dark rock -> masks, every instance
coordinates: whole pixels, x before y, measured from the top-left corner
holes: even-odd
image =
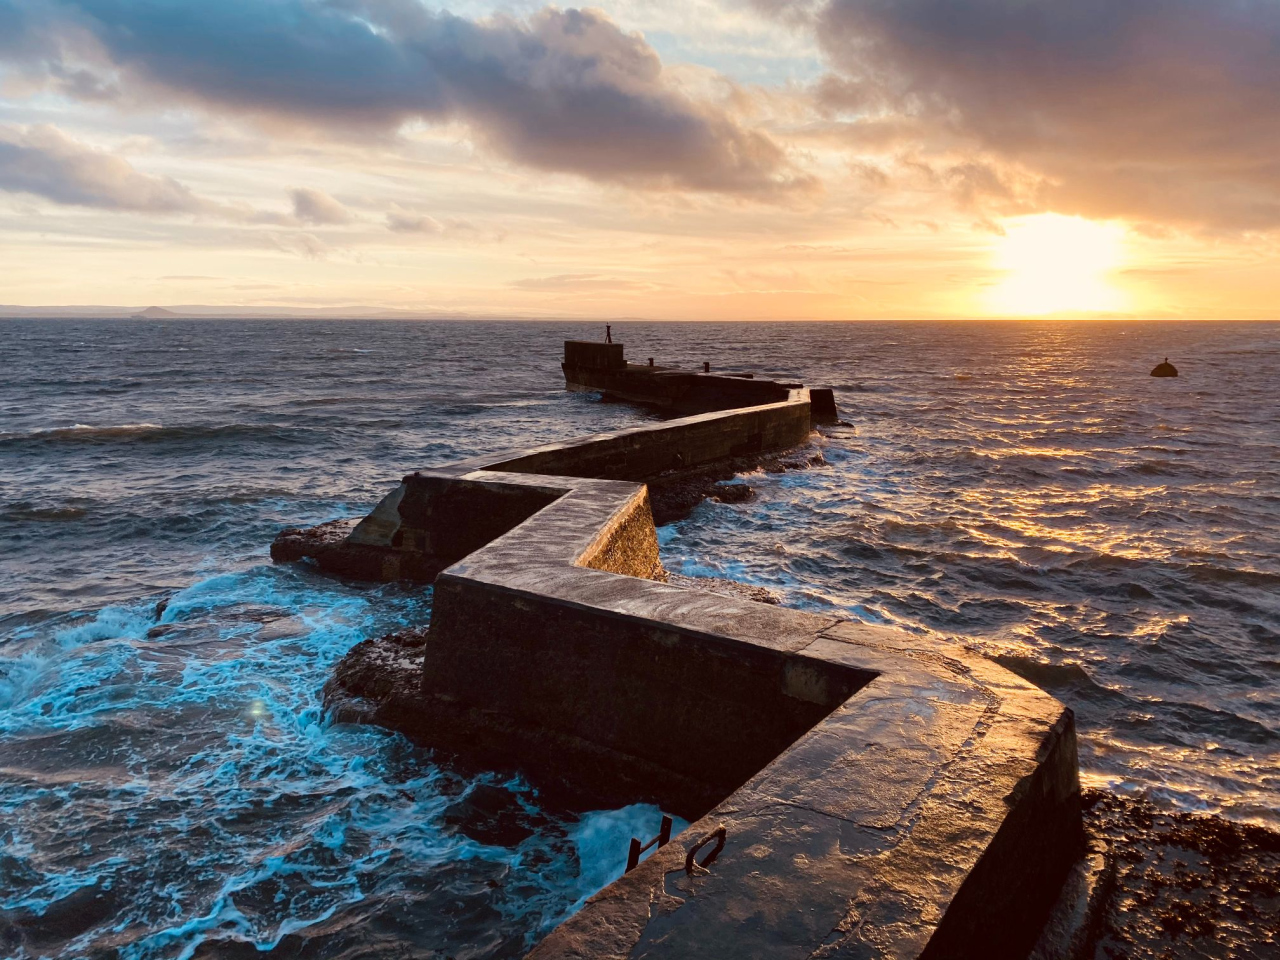
[[[309,528],[286,528],[279,533],[271,545],[270,552],[273,561],[280,563],[295,562],[306,558],[315,559],[340,546],[357,523],[359,519],[342,519],[328,522]]]
[[[1068,875],[1059,898],[1027,960],[1082,960],[1096,941],[1104,913],[1114,891],[1115,864],[1105,847],[1089,849]]]
[[[1280,956],[1280,834],[1256,825],[1236,823],[1220,817],[1165,811],[1143,798],[1128,798],[1098,791],[1087,791],[1083,798],[1085,830],[1093,850],[1106,852],[1113,864],[1114,881],[1087,944],[1077,956],[1139,960],[1190,960],[1194,958],[1268,958]]]
[[[689,516],[697,505],[710,496],[713,489],[720,480],[730,478],[715,474],[708,476],[704,470],[696,475],[675,475],[650,482],[649,487],[654,522],[657,527],[681,520]]]
[[[545,818],[535,816],[525,809],[516,794],[502,787],[477,782],[463,796],[448,807],[443,816],[444,821],[477,842],[492,846],[515,847],[535,833]]]
[[[754,491],[749,485],[742,483],[718,483],[713,487],[712,499],[724,503],[739,503],[751,500],[754,496]]]
[[[659,476],[648,483],[654,523],[661,526],[687,518],[702,500],[711,499],[727,503],[745,502],[755,494],[748,484],[731,484],[724,482],[758,470],[770,473],[778,473],[795,469],[804,469],[825,463],[821,450],[815,445],[779,454],[738,457],[696,469],[675,470]]]
[[[362,641],[350,650],[339,662],[323,691],[324,707],[336,722],[393,724],[390,718],[401,704],[411,704],[420,687],[423,656],[429,628],[420,627]]]
[[[1153,377],[1178,377],[1178,370],[1170,363],[1166,357],[1164,361],[1153,368],[1150,374]]]
[[[309,528],[288,528],[280,532],[271,545],[270,554],[274,562],[283,563],[310,560],[326,573],[355,580],[381,582],[398,579],[398,575],[387,576],[387,561],[396,557],[394,552],[382,547],[348,543],[347,537],[359,522],[359,517],[332,521]]]

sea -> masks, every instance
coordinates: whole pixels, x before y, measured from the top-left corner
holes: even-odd
[[[408,471],[481,454],[653,421],[659,413],[565,390],[559,364],[563,339],[601,339],[604,325],[577,321],[0,320],[0,954],[19,958],[378,957],[500,958],[520,954],[623,870],[629,838],[655,835],[662,812],[644,803],[607,811],[559,809],[514,771],[464,771],[388,730],[332,722],[320,694],[334,664],[359,640],[430,621],[430,587],[342,583],[303,565],[272,565],[267,548],[279,529],[362,515]],[[787,605],[900,628],[975,650],[1040,685],[1076,711],[1085,784],[1280,828],[1280,323],[1022,321],[612,324],[631,358],[833,386],[844,422],[815,437],[825,462],[807,470],[742,475],[755,496],[742,504],[707,503],[658,534],[668,570],[768,586]],[[521,829],[486,832],[467,813],[496,803]],[[1181,371],[1175,380],[1147,375],[1166,355]]]

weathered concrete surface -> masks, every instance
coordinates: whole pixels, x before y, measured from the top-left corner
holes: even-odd
[[[565,353],[564,367],[568,369],[586,369],[606,371],[626,370],[627,362],[624,355],[624,346],[620,343],[604,343],[597,341],[566,341],[564,345]]]
[[[773,605],[779,605],[781,601],[780,597],[769,589],[725,579],[706,577],[691,577],[678,574],[667,573],[664,582],[682,589],[703,591],[730,597]]]
[[[807,389],[789,390],[787,398],[776,403],[698,414],[656,424],[647,424],[606,434],[548,445],[468,464],[477,468],[532,474],[646,482],[666,472],[793,448],[804,444],[812,433]]]
[[[477,471],[457,479],[561,489],[550,505],[440,574],[417,698],[403,691],[401,716],[380,719],[480,762],[511,764],[591,785],[596,795],[621,802],[645,798],[698,820],[686,835],[596,897],[538,947],[533,956],[708,956],[779,957],[821,956],[1022,957],[1029,950],[1081,845],[1074,728],[1071,714],[1049,696],[989,661],[895,631],[703,594],[616,573],[647,553],[645,526],[645,487],[628,483]],[[693,839],[723,825],[726,845],[707,875],[685,877],[683,856]]]
[[[669,468],[675,456],[721,462],[743,443],[793,445],[809,433],[809,401],[805,391],[791,388],[782,403],[694,417],[411,476],[348,538],[364,549],[428,554],[447,541],[454,554],[483,537],[444,529],[450,516],[431,502],[433,496],[474,495],[478,511],[496,496],[512,508],[485,531],[493,536],[437,575],[431,631],[424,642],[409,636],[371,670],[401,677],[422,657],[415,691],[396,679],[376,718],[476,761],[519,765],[534,775],[567,778],[619,803],[649,798],[696,821],[686,833],[597,896],[534,949],[534,957],[904,957],[1021,959],[1030,950],[1082,845],[1074,721],[1061,703],[997,665],[947,645],[887,629],[662,584],[645,478]],[[686,873],[685,856],[697,840],[723,829],[724,846],[710,867]]]

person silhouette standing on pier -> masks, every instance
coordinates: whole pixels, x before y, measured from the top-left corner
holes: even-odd
[[[606,343],[612,343],[611,325],[606,324]]]

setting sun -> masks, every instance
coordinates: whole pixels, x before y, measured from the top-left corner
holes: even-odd
[[[1006,275],[991,293],[990,308],[999,314],[1040,315],[1051,313],[1112,311],[1123,308],[1125,297],[1110,281],[1110,274],[1121,265],[1124,256],[1122,228],[1115,224],[1053,214],[1044,214],[1013,219],[1005,222],[1005,235],[1000,238],[994,249],[995,266]]]

